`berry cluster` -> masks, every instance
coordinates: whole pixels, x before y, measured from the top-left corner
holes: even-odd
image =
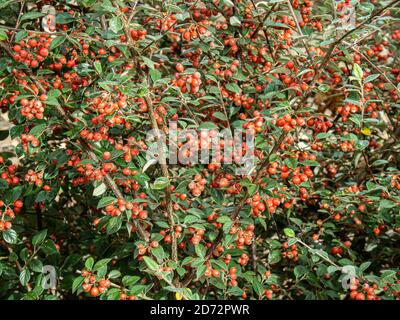
[[[244,245],[249,245],[252,243],[254,235],[253,230],[254,232],[255,227],[252,223],[251,225],[247,226],[245,230],[238,230],[237,235],[236,241],[237,249],[242,249]]]
[[[40,141],[32,135],[30,134],[22,134],[21,137],[21,141],[23,145],[24,150],[27,151],[28,149],[28,143],[30,143],[32,147],[36,148],[37,147],[40,145]]]
[[[39,119],[43,119],[44,117],[43,112],[44,114],[45,106],[44,102],[47,98],[46,95],[41,95],[39,99],[35,99],[29,100],[26,98],[22,98],[20,101],[20,106],[22,107],[20,111],[21,115],[25,116],[28,120],[32,120],[34,118]]]
[[[188,187],[193,196],[198,197],[196,196],[200,196],[205,189],[205,186],[207,182],[207,180],[203,178],[201,174],[197,174],[196,176],[195,174],[194,180],[189,183]],[[183,195],[179,195],[181,200],[185,200],[187,196]]]
[[[200,229],[190,228],[187,230],[193,235],[190,241],[194,245],[198,245],[200,242],[204,237],[204,229]]]
[[[110,280],[106,279],[97,280],[97,276],[86,270],[83,270],[81,273],[82,277],[84,277],[84,281],[83,282],[82,287],[85,293],[90,293],[91,297],[96,297],[100,294],[104,293],[111,285],[111,284]]]
[[[11,220],[13,220],[16,214],[20,213],[24,204],[22,200],[18,199],[14,201],[13,206],[13,210],[10,206],[6,206],[3,200],[0,200],[0,208],[4,207],[4,211],[0,209],[0,231],[5,231],[11,228],[12,228],[12,224]]]
[[[8,184],[9,185],[15,185],[13,186],[20,184],[20,179],[17,175],[16,173],[17,169],[17,166],[13,164],[10,165],[2,168],[2,169],[0,173],[0,178],[5,180]],[[1,155],[0,158],[0,164],[4,164],[4,159]]]
[[[28,66],[32,68],[36,68],[39,66],[40,62],[44,61],[47,56],[49,52],[49,47],[53,39],[48,34],[44,34],[39,37],[31,37],[28,41],[22,40],[17,44],[12,47],[15,53],[13,57],[15,61],[21,62]]]
[[[373,284],[371,287],[368,283],[365,283],[361,285],[359,280],[357,279],[353,279],[352,284],[350,288],[350,298],[354,300],[380,300],[380,297],[377,296],[376,293],[378,286],[377,284]]]
[[[146,29],[138,30],[133,29],[131,30],[130,31],[130,35],[132,39],[132,40],[137,41],[145,39],[147,34],[147,30]]]
[[[207,30],[204,25],[194,24],[193,24],[188,27],[189,28],[184,28],[182,27],[177,30],[177,32],[181,34],[181,38],[185,41],[188,42],[194,39],[195,39],[199,38],[202,34],[206,33]]]
[[[43,182],[42,178],[43,176],[43,171],[36,173],[31,169],[30,169],[25,176],[25,181],[32,185],[34,184],[37,186],[42,186]]]
[[[303,117],[298,117],[294,119],[290,114],[285,114],[283,117],[276,120],[276,125],[279,127],[284,128],[282,129],[286,132],[289,132],[295,128],[297,126],[304,126],[306,123]]]
[[[286,242],[284,242],[281,247],[282,249],[282,257],[293,261],[296,262],[298,261],[298,253],[297,246],[296,244],[292,244],[291,246]]]
[[[176,79],[172,80],[172,82],[175,86],[179,87],[182,93],[190,93],[195,94],[199,92],[200,86],[202,82],[201,79],[201,74],[198,72],[192,73],[194,74],[180,76],[179,74],[176,75]]]

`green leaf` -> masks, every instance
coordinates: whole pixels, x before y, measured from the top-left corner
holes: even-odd
[[[220,260],[211,260],[212,264],[212,265],[217,267],[217,269],[228,271],[228,267],[226,263],[224,261]]]
[[[46,14],[40,12],[30,11],[32,12],[28,12],[23,15],[20,20],[21,22],[27,20],[31,20],[36,19],[40,17],[42,17]]]
[[[81,286],[85,278],[81,276],[80,276],[76,278],[75,278],[72,285],[72,293],[75,293]]]
[[[100,62],[99,61],[95,61],[93,64],[95,68],[95,69],[99,75],[100,74],[102,73],[102,66]]]
[[[118,232],[121,227],[122,222],[122,218],[117,216],[118,217],[112,217],[109,221],[107,225],[107,234],[112,234]]]
[[[289,246],[290,246],[297,243],[298,239],[296,238],[292,238],[288,239],[288,242],[287,242]]]
[[[230,19],[230,25],[235,26],[241,26],[241,22],[237,16],[231,16]]]
[[[332,266],[328,266],[327,270],[328,274],[331,274],[336,272],[337,271],[341,270],[341,268],[340,267],[331,265]]]
[[[252,283],[254,291],[256,292],[259,297],[261,297],[262,296],[264,292],[263,287],[261,283],[257,278],[258,277],[254,277]]]
[[[35,246],[35,247],[41,244],[45,239],[47,235],[47,229],[43,229],[45,230],[42,230],[35,235],[33,236],[32,241],[33,246]]]
[[[156,69],[153,69],[149,71],[151,78],[153,82],[155,82],[160,79],[161,79],[162,75],[160,71]]]
[[[298,160],[295,158],[286,158],[284,161],[287,166],[291,169],[295,169],[296,168],[298,164]]]
[[[190,225],[200,220],[199,217],[192,215],[186,215],[184,219],[184,224],[189,225]]]
[[[86,259],[85,264],[85,268],[89,271],[91,271],[93,267],[94,263],[94,259],[91,257],[90,257]]]
[[[70,254],[65,260],[63,266],[63,268],[73,267],[75,265],[80,261],[82,257],[78,254]]]
[[[295,237],[295,232],[290,228],[284,228],[284,233],[287,237],[291,238]]]
[[[252,196],[258,191],[259,187],[259,185],[253,184],[252,184],[247,187],[249,195]]]
[[[72,15],[66,12],[61,12],[63,13],[57,13],[56,18],[56,23],[59,24],[67,24],[74,21],[75,19],[76,18]]]
[[[372,82],[373,81],[379,77],[381,75],[377,74],[373,74],[368,76],[367,76],[364,81],[364,83]]]
[[[168,178],[164,177],[158,177],[152,186],[152,189],[157,190],[161,190],[165,188],[169,185],[169,181]]]
[[[118,33],[123,27],[123,23],[121,19],[117,16],[111,18],[109,22],[109,26],[110,30],[114,32],[114,33]]]
[[[11,139],[14,139],[18,137],[23,133],[24,129],[24,127],[19,125],[16,125],[12,126],[9,130]]]
[[[130,287],[136,284],[140,279],[140,277],[136,276],[124,276],[122,279],[122,284],[127,287]]]
[[[232,221],[230,217],[228,216],[224,216],[226,215],[219,217],[217,220],[217,222],[224,224],[227,223],[231,223]]]
[[[99,184],[93,191],[93,196],[97,197],[103,194],[104,194],[107,189],[107,186],[103,182]]]
[[[31,129],[29,133],[35,137],[38,138],[43,132],[47,127],[48,125],[47,123],[43,123],[35,126]]]
[[[237,93],[239,94],[241,91],[240,87],[235,83],[229,83],[224,87],[228,90],[232,92]]]
[[[149,269],[153,271],[158,271],[159,267],[159,265],[152,259],[146,256],[143,256],[143,259]]]
[[[93,267],[92,272],[94,272],[102,268],[108,264],[112,259],[106,258],[108,259],[102,259],[95,263],[95,265]]]
[[[215,112],[213,113],[213,117],[214,117],[220,120],[224,121],[228,120],[225,114],[221,112],[217,111],[219,112]]]
[[[359,268],[359,272],[364,272],[371,264],[372,263],[368,261],[363,263],[362,263]]]
[[[196,254],[201,258],[204,259],[206,254],[206,250],[204,246],[201,244],[197,244],[195,247]]]
[[[196,280],[201,278],[204,274],[207,268],[207,266],[205,265],[201,265],[197,267],[196,272]]]
[[[54,241],[50,239],[45,240],[47,241],[42,242],[44,243],[40,246],[40,249],[48,255],[57,254],[58,254],[58,251],[56,246],[55,245]]]
[[[62,36],[57,36],[57,37],[53,39],[50,45],[49,49],[52,50],[56,48],[62,44],[66,39],[66,35],[60,35]]]
[[[307,269],[303,266],[299,265],[294,268],[294,274],[296,278],[297,279],[304,275],[305,273],[306,275]]]
[[[209,130],[218,129],[218,126],[211,122],[204,122],[200,124],[199,128],[200,130],[204,129]]]
[[[121,272],[118,270],[113,270],[109,272],[108,277],[109,279],[113,279],[118,278],[121,276]]]
[[[8,37],[5,31],[4,30],[0,30],[0,41],[3,41],[8,39]]]
[[[157,260],[161,262],[164,258],[165,257],[165,253],[163,247],[161,246],[157,246],[159,247],[153,248],[152,247],[151,251],[153,255]]]
[[[42,273],[43,271],[43,264],[41,260],[37,259],[33,259],[29,264],[29,268],[33,271],[35,272]]]
[[[356,79],[360,81],[362,80],[363,76],[363,72],[360,66],[361,65],[355,64],[353,66],[353,74]]]
[[[22,186],[18,186],[20,187],[15,187],[10,191],[7,194],[5,198],[5,202],[10,204],[12,203],[16,200],[21,196],[23,189],[22,191]]]
[[[281,259],[281,254],[280,250],[273,250],[275,251],[271,251],[268,256],[268,261],[270,264],[274,264],[278,263]]]
[[[23,39],[27,37],[28,36],[28,32],[24,30],[22,30],[18,32],[15,35],[15,41],[18,42]]]
[[[17,241],[17,235],[16,231],[12,229],[8,229],[2,233],[4,241],[5,241],[10,244],[15,244]]]
[[[9,130],[0,130],[0,141],[7,139],[9,135]]]
[[[129,293],[130,296],[134,295],[136,296],[142,293],[146,288],[146,286],[144,285],[138,285],[131,287]]]
[[[390,200],[384,199],[380,201],[379,208],[382,209],[389,209],[397,206],[398,205],[394,202]]]
[[[24,286],[26,286],[28,283],[31,277],[30,272],[28,269],[23,269],[25,270],[22,270],[19,276],[20,283]]]
[[[155,63],[153,61],[146,57],[143,56],[141,57],[145,65],[151,69],[155,69]]]
[[[2,190],[7,189],[9,185],[8,186],[8,182],[4,179],[0,178],[0,189]]]
[[[118,200],[114,197],[108,196],[104,196],[106,197],[101,198],[99,202],[98,203],[97,208],[99,209],[107,206],[108,205],[113,203],[117,201]]]

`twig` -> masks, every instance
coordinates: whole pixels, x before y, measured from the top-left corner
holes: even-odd
[[[275,3],[267,13],[264,18],[265,19],[261,19],[258,15],[257,18],[259,21],[259,23],[255,30],[254,30],[250,36],[250,39],[254,37],[261,28],[263,32],[266,39],[268,48],[270,52],[271,56],[274,60],[276,60],[275,58],[274,51],[270,43],[269,37],[268,34],[264,28],[263,29],[264,23],[270,15],[274,10],[278,3]],[[256,3],[255,5],[254,0],[251,0],[252,3],[255,9],[257,10]]]
[[[168,166],[166,163],[166,155],[162,146],[160,151],[159,149],[159,161],[164,178],[166,178],[168,182],[167,186],[165,188],[165,198],[167,209],[167,213],[170,231],[172,240],[171,243],[171,254],[172,260],[176,262],[178,259],[178,247],[175,232],[175,224],[173,214],[173,207],[171,198],[170,183],[170,178]],[[151,88],[151,80],[149,74],[145,74],[143,70],[139,66],[137,53],[134,48],[134,45],[130,36],[129,21],[125,15],[125,14],[121,12],[121,17],[124,21],[124,32],[127,38],[128,42],[128,46],[132,55],[134,59],[134,63],[138,66],[137,71],[143,81],[146,81],[147,85]],[[155,114],[152,100],[149,93],[144,97],[148,108],[148,112],[150,119],[152,125],[157,134],[158,140],[161,136],[160,130],[157,122],[155,118]],[[118,4],[114,1],[114,5],[119,8]],[[178,285],[177,280],[173,281]]]
[[[20,9],[16,23],[15,28],[18,28],[20,24],[20,20],[22,15],[25,4],[25,0],[23,0],[20,5]],[[10,38],[10,39],[11,44],[14,39],[15,35],[15,34],[13,33]]]
[[[301,40],[308,56],[310,63],[312,60],[312,58],[309,47],[304,39],[304,34],[303,34],[297,18],[293,8],[290,0],[287,0],[287,3],[292,16],[295,22],[297,30],[301,37]]]

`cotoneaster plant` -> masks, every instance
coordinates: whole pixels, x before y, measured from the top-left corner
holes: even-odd
[[[314,1],[302,0],[258,1],[254,0],[130,1],[117,0],[33,1],[4,1],[0,6],[3,18],[0,24],[0,104],[6,126],[0,132],[0,138],[16,140],[18,146],[1,149],[0,163],[0,298],[5,299],[239,299],[324,299],[389,300],[400,299],[399,248],[400,232],[399,111],[400,71],[399,62],[400,30],[398,25],[400,1]],[[146,156],[162,135],[177,149],[181,162],[160,161],[167,156],[163,148],[157,150],[158,162]],[[254,136],[254,147],[245,139],[235,148],[232,136],[213,143],[221,131],[233,133],[240,130]],[[251,173],[238,174],[242,154],[253,150],[254,167]],[[198,150],[214,150],[213,160],[203,163],[192,160]],[[176,140],[168,135],[173,131],[178,133]],[[50,275],[43,270],[52,267]],[[157,133],[149,140],[149,132]]]

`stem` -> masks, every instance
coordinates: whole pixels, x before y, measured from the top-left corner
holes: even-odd
[[[287,3],[292,16],[295,22],[297,30],[301,37],[302,42],[307,54],[310,62],[311,60],[312,62],[312,57],[310,53],[310,50],[305,40],[304,39],[304,34],[303,34],[297,18],[291,3],[290,0],[287,0]]]
[[[178,247],[175,232],[175,223],[173,215],[173,206],[171,198],[170,183],[170,178],[168,166],[166,163],[166,156],[163,147],[159,151],[160,157],[159,161],[163,176],[169,182],[165,189],[165,196],[167,211],[168,222],[172,240],[171,247],[171,257],[173,261],[178,262]],[[140,66],[138,53],[136,51],[130,35],[130,28],[129,24],[130,22],[126,15],[120,11],[120,15],[124,22],[124,30],[128,43],[128,47],[134,59],[134,63],[137,67],[137,71],[140,78],[147,83],[148,87],[151,88],[151,82],[149,74],[143,71]],[[144,97],[148,108],[148,112],[151,123],[157,134],[158,140],[161,136],[161,134],[157,121],[156,122],[153,102],[149,93]],[[176,286],[179,286],[179,280],[174,276],[174,282]],[[114,5],[119,9],[118,3],[114,1]]]

